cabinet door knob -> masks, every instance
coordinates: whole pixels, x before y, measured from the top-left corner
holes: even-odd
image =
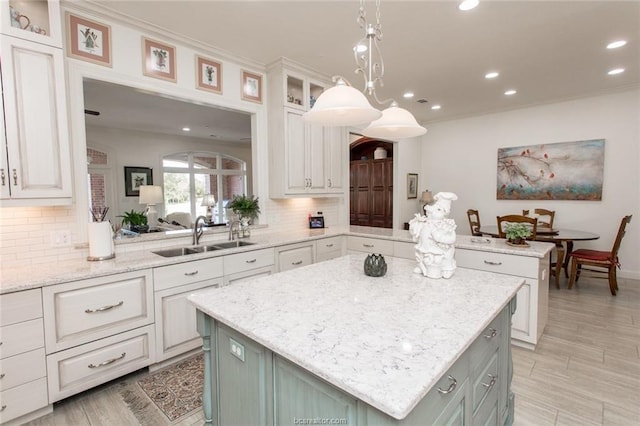
[[[4,169],[0,169],[0,173],[1,185],[4,186],[5,186],[5,182],[6,178],[5,171]]]
[[[486,338],[486,339],[490,339],[495,338],[497,334],[497,330],[492,328],[489,328],[489,334],[487,335],[482,336]]]
[[[2,405],[0,408],[0,412],[4,411],[7,407],[6,405]]]
[[[332,185],[331,179],[328,179],[328,186],[331,187]]]
[[[0,379],[4,378],[5,377],[5,373],[1,373],[0,375]]]
[[[448,374],[448,378],[451,382],[450,386],[445,390],[444,390],[439,387],[437,388],[438,392],[442,394],[448,394],[454,391],[457,385],[457,381],[453,376],[449,375]]]
[[[13,175],[14,185],[16,186],[18,185],[17,178],[18,180],[16,169],[12,169],[13,171]]]

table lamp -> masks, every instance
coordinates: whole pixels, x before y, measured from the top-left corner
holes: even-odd
[[[422,209],[421,214],[424,214],[424,208],[427,204],[431,204],[434,200],[432,192],[431,192],[427,190],[423,192],[422,193],[420,199],[421,211]]]
[[[157,226],[158,213],[155,205],[163,202],[163,198],[162,187],[153,185],[141,185],[139,188],[139,203],[148,205],[147,206],[144,214],[147,216],[147,222],[150,227]]]
[[[205,194],[203,197],[201,205],[206,207],[206,215],[207,223],[212,223],[212,207],[215,206],[216,202],[215,198],[213,194]]]

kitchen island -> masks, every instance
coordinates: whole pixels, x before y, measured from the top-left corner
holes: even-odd
[[[515,296],[523,281],[515,277],[459,268],[452,279],[429,279],[413,273],[414,261],[387,257],[388,273],[382,278],[366,277],[363,272],[364,254],[346,256],[279,274],[192,295],[188,298],[198,309],[198,329],[202,336],[205,353],[205,392],[203,404],[207,424],[327,424],[433,424],[457,418],[463,423],[503,424],[512,422],[513,399],[510,392],[511,360],[509,341],[511,315],[515,309]]]

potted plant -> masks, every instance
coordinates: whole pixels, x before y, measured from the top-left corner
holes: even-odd
[[[118,217],[122,217],[122,225],[129,225],[129,230],[140,233],[147,232],[149,228],[147,224],[147,216],[145,216],[143,212],[136,212],[133,208],[130,212],[126,212]]]
[[[244,195],[234,195],[233,199],[228,203],[226,207],[232,210],[240,222],[241,234],[244,237],[250,237],[249,225],[249,221],[256,219],[260,213],[260,209],[258,201],[258,197],[248,196]]]
[[[507,243],[513,245],[517,245],[526,246],[528,245],[525,240],[532,234],[530,227],[523,223],[509,223],[504,225],[505,234],[507,239]]]

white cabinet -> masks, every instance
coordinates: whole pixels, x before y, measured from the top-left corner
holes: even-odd
[[[69,134],[67,117],[64,62],[62,49],[1,34],[0,52],[2,63],[1,69],[4,109],[3,154],[7,156],[0,161],[0,195],[3,206],[70,204],[72,195]]]
[[[316,252],[315,263],[339,257],[345,254],[345,236],[336,236],[335,237],[331,237],[320,239],[316,241]]]
[[[455,256],[458,267],[475,269],[523,277],[526,281],[517,294],[517,307],[513,317],[511,335],[513,343],[519,346],[534,349],[543,332],[548,316],[548,288],[549,280],[547,267],[549,263],[549,254],[542,258],[523,256],[476,250],[457,248]]]
[[[0,424],[20,418],[20,424],[29,420],[28,416],[35,411],[40,411],[39,415],[52,410],[48,403],[46,363],[45,359],[43,318],[41,289],[34,289],[0,296]]]
[[[302,116],[311,106],[328,85],[310,77],[311,72],[281,61],[269,66],[269,92],[274,96],[270,99],[268,113],[269,117],[270,163],[272,165],[270,179],[270,194],[272,198],[284,198],[302,196],[326,197],[342,195],[345,191],[344,176],[348,147],[345,128],[327,127],[303,123]]]
[[[352,251],[372,253],[380,254],[390,256],[394,256],[394,241],[367,237],[353,236],[347,236],[347,250]]]
[[[153,270],[154,284],[156,351],[156,362],[160,362],[197,348],[203,344],[196,328],[196,308],[186,300],[188,296],[197,291],[222,285],[223,265],[223,258],[211,258],[201,260],[155,268]]]
[[[308,242],[306,243],[300,243],[277,247],[275,250],[276,259],[276,263],[278,267],[277,271],[281,272],[297,268],[314,263],[316,247],[314,242]]]
[[[58,0],[4,0],[0,2],[0,33],[42,44],[48,45],[53,47],[62,48],[62,41],[60,5]]]

